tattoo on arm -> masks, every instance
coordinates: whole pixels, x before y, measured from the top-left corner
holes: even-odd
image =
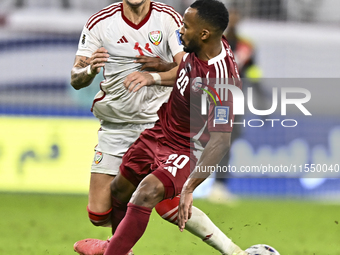
[[[71,85],[76,89],[80,89],[86,87],[90,85],[94,77],[90,77],[84,69],[85,68],[90,64],[90,58],[86,57],[84,58],[79,59],[81,58],[76,59],[76,63],[75,63],[71,73]]]
[[[74,66],[76,67],[80,67],[83,68],[88,66],[90,64],[88,60],[90,59],[87,57],[86,57],[84,61],[84,59],[80,59],[78,63]]]

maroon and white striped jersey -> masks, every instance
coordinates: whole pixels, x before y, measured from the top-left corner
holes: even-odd
[[[123,3],[119,2],[111,5],[91,16],[83,28],[76,55],[90,57],[94,51],[101,47],[105,47],[110,55],[109,59],[105,65],[104,75],[104,79],[100,86],[100,90],[95,97],[93,107],[93,113],[97,118],[114,123],[125,123],[140,124],[154,122],[158,119],[156,112],[165,100],[167,100],[171,92],[171,88],[162,86],[146,86],[135,93],[129,93],[123,85],[124,78],[132,72],[140,70],[142,64],[134,63],[136,55],[142,55],[154,57],[159,57],[167,61],[172,62],[175,55],[183,50],[179,37],[179,30],[182,24],[182,17],[171,7],[162,3],[155,2],[151,2],[150,6],[150,10],[146,17],[137,25],[129,21],[123,14]]]
[[[238,69],[231,49],[224,36],[222,39],[222,50],[219,55],[208,61],[203,61],[197,58],[194,53],[186,54],[183,58],[178,70],[176,83],[167,104],[163,104],[158,113],[163,132],[166,137],[171,143],[194,147],[197,149],[203,149],[210,138],[210,132],[232,132],[231,120],[233,120],[233,98],[231,92],[224,87],[228,84],[237,86],[241,89],[242,84],[238,73]]]

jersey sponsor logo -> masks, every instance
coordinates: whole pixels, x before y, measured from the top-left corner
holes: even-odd
[[[121,39],[117,41],[118,44],[123,43],[128,43],[128,40],[124,37],[126,36],[123,36],[120,38]]]
[[[101,152],[97,151],[95,154],[94,160],[95,164],[99,164],[102,160],[103,158],[103,154]]]
[[[149,37],[150,42],[157,46],[161,43],[163,37],[163,33],[162,32],[158,30],[159,31],[153,31],[148,34],[148,39]]]
[[[179,33],[180,29],[179,29],[175,31],[177,39],[179,45],[182,45],[181,37],[180,36],[180,31]]]
[[[225,106],[215,106],[215,111],[214,124],[214,128],[216,124],[227,124],[229,121],[229,107]]]

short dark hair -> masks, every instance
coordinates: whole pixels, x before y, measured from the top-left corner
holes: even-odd
[[[227,9],[223,3],[217,0],[198,0],[189,6],[192,8],[197,9],[197,12],[198,16],[208,23],[213,26],[218,30],[223,33],[226,28],[227,28],[229,21],[229,14]]]

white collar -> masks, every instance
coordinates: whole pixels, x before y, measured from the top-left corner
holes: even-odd
[[[208,65],[211,65],[225,58],[226,56],[226,51],[222,42],[221,41],[222,50],[220,54],[209,60],[208,61]]]

